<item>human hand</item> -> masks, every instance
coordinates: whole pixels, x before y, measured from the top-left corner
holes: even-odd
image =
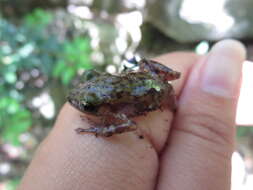
[[[74,130],[79,127],[89,127],[87,123],[79,118],[81,113],[66,103],[60,113],[53,129],[46,139],[40,145],[18,189],[23,190],[77,190],[81,189],[98,190],[104,189],[115,190],[133,189],[138,190],[163,190],[167,189],[174,190],[192,189],[197,190],[209,189],[222,190],[230,189],[231,161],[231,156],[234,149],[235,121],[236,106],[239,94],[242,64],[245,58],[245,49],[240,43],[230,40],[226,40],[215,45],[208,55],[201,57],[191,53],[173,53],[160,56],[156,60],[167,65],[173,69],[182,73],[181,78],[173,83],[174,88],[179,99],[177,111],[175,115],[168,110],[156,111],[135,119],[139,128],[137,132],[131,132],[113,136],[109,138],[97,137],[89,134],[81,135],[76,134]],[[138,134],[144,135],[144,139],[140,139]]]

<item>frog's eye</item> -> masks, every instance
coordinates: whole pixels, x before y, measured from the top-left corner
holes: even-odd
[[[97,107],[93,105],[89,104],[82,104],[82,107],[83,111],[91,113],[95,113],[97,111]]]
[[[67,97],[69,103],[73,106],[77,108],[78,108],[79,103],[78,105],[78,101],[75,100],[70,97]]]
[[[87,70],[83,73],[82,78],[84,81],[88,81],[100,75],[100,73],[94,70]]]

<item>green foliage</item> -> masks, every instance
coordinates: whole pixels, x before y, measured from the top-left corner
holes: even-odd
[[[20,180],[19,179],[16,179],[8,181],[7,185],[6,186],[6,190],[15,190],[20,182]]]
[[[59,39],[57,31],[51,29],[55,17],[49,12],[37,8],[36,10],[22,19],[21,24],[17,26],[0,17],[0,102],[0,133],[2,138],[5,142],[9,142],[15,145],[19,145],[19,135],[26,131],[32,126],[32,113],[31,109],[28,105],[29,101],[25,93],[28,89],[32,87],[29,81],[22,79],[22,74],[31,70],[36,69],[40,72],[41,78],[46,78],[46,81],[55,81],[60,82],[60,85],[68,85],[70,82],[80,69],[90,69],[92,66],[89,57],[91,51],[90,42],[87,36],[75,36],[68,39]],[[19,82],[24,85],[21,89],[17,87]]]
[[[35,11],[30,14],[26,15],[24,19],[24,23],[31,27],[37,26],[35,27],[43,28],[45,27],[52,22],[53,18],[53,16],[49,13],[45,11],[42,9],[35,9]]]
[[[253,135],[253,127],[238,127],[237,130],[237,137],[241,137],[249,135]]]
[[[16,100],[12,98],[8,97],[1,97],[0,102],[0,131],[4,140],[10,142],[14,145],[19,145],[19,135],[29,129],[32,123],[31,117],[31,113],[25,108]]]
[[[2,44],[0,47],[0,74],[5,73],[9,73],[7,79],[11,78],[14,82],[14,76],[20,69],[24,70],[33,68],[37,68],[41,70],[44,74],[49,74],[51,68],[54,64],[56,57],[51,53],[56,53],[61,51],[61,45],[60,43],[53,34],[51,35],[42,30],[34,30],[29,27],[24,27],[25,25],[17,27],[9,23],[5,20],[1,19],[0,26],[0,31],[2,32],[0,38],[0,43]],[[13,75],[11,77],[10,71]]]
[[[61,59],[59,59],[55,67],[54,66],[53,75],[55,77],[60,77],[63,84],[67,85],[76,74],[77,71],[81,69],[88,69],[92,68],[88,56],[90,53],[89,41],[86,39],[81,38],[77,38],[72,41],[68,41],[63,44],[63,50]]]

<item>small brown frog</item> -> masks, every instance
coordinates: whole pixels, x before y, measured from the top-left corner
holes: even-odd
[[[144,115],[148,112],[159,109],[168,108],[175,112],[176,108],[176,100],[173,88],[168,82],[169,81],[177,79],[180,77],[180,73],[173,70],[153,60],[143,59],[137,63],[139,67],[137,71],[129,69],[117,75],[113,75],[108,73],[101,73],[94,70],[85,71],[82,77],[82,81],[72,90],[67,98],[69,103],[81,112],[92,115],[97,116],[101,118],[101,123],[92,127],[87,129],[81,128],[76,129],[77,133],[93,133],[97,136],[103,136],[108,137],[114,134],[122,133],[136,130],[137,128],[136,123],[128,118]]]

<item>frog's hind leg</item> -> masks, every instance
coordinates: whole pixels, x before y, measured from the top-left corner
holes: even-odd
[[[128,119],[124,122],[118,125],[111,125],[105,128],[104,127],[100,134],[97,135],[99,135],[107,137],[112,136],[114,134],[118,134],[126,132],[133,131],[137,129],[136,123]]]
[[[101,136],[108,137],[114,135],[112,134],[117,134],[126,132],[133,131],[137,129],[136,123],[127,118],[126,115],[122,114],[117,114],[115,117],[118,119],[123,121],[123,122],[117,125],[110,125],[107,127],[100,127],[102,126],[93,127],[86,129],[81,128],[77,128],[76,131],[78,134],[87,133],[92,133],[96,135],[97,136]]]
[[[120,123],[122,124],[116,125],[114,127],[115,129],[115,133],[121,133],[131,131],[133,131],[137,129],[137,126],[135,122],[131,120],[124,114],[116,114],[118,115],[114,116],[122,121],[124,122]],[[112,126],[108,126],[110,127],[114,126],[113,125]]]
[[[168,67],[156,61],[152,60],[143,59],[139,62],[140,68],[139,66],[140,71],[145,72],[150,72],[153,76],[157,76],[157,75],[161,77],[166,81],[176,80],[176,79],[180,78],[180,73],[176,71],[175,71]]]

